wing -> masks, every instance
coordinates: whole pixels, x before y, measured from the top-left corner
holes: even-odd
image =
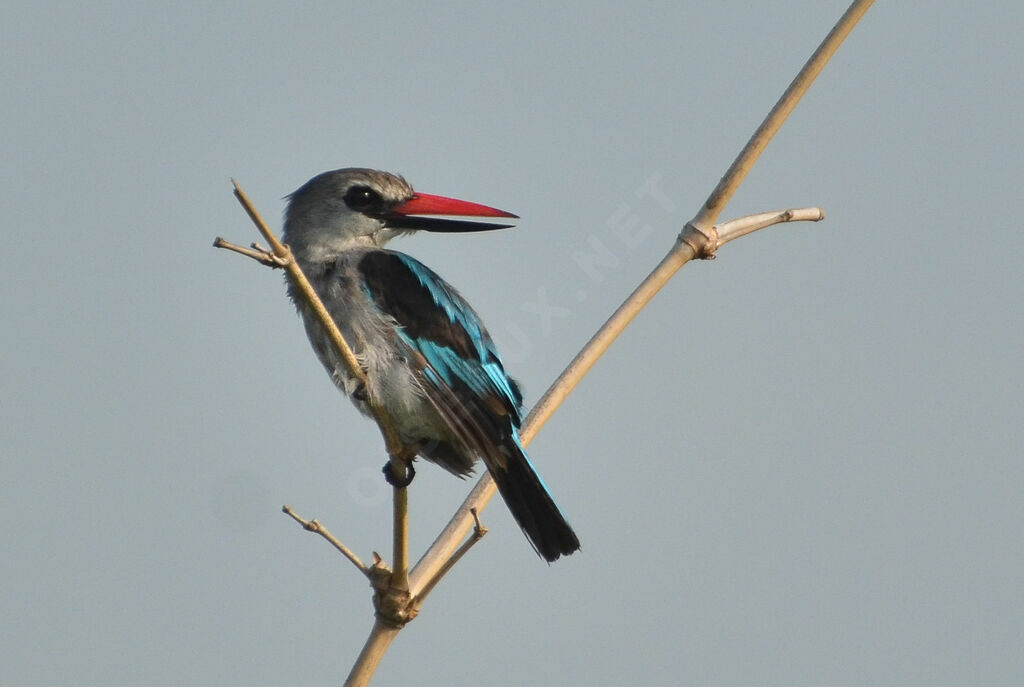
[[[423,388],[431,402],[456,436],[470,449],[490,463],[504,464],[504,460],[497,448],[515,433],[521,422],[522,396],[517,384],[507,376],[496,348],[484,326],[468,303],[448,284],[429,268],[407,255],[390,251],[371,251],[357,263],[365,292],[383,313],[393,318],[399,326],[399,335],[415,355]]]

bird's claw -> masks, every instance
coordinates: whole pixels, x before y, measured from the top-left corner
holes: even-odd
[[[369,401],[369,395],[366,386],[363,382],[358,382],[352,393],[352,397],[356,400],[364,403]]]
[[[415,476],[415,470],[411,462],[406,464],[406,474],[404,479],[398,479],[394,471],[392,463],[389,460],[382,469],[386,481],[395,488],[405,488],[412,482]]]

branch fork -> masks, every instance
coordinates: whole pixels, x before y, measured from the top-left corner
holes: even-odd
[[[457,549],[431,579],[414,595],[410,592],[407,575],[403,586],[400,578],[378,553],[374,552],[371,566],[364,564],[354,552],[344,544],[316,519],[307,520],[298,515],[289,505],[283,505],[282,511],[298,523],[304,530],[320,535],[351,562],[367,579],[374,591],[373,602],[375,613],[379,620],[390,627],[399,629],[416,617],[427,596],[448,571],[487,533],[487,529],[481,524],[476,509],[471,510],[475,525],[470,537]]]
[[[715,252],[718,248],[719,242],[717,227],[713,226],[706,232],[691,223],[687,223],[679,235],[677,241],[685,244],[690,247],[696,259],[711,260],[715,258]]]
[[[278,256],[272,251],[262,246],[257,242],[252,242],[248,248],[227,241],[221,237],[216,237],[213,244],[213,247],[226,249],[249,257],[266,266],[274,268],[284,268],[291,259],[290,250],[287,257]]]

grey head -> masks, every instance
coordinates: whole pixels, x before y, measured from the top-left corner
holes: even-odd
[[[402,232],[387,227],[382,215],[412,198],[414,194],[412,187],[400,176],[381,171],[359,168],[345,168],[322,173],[312,178],[289,196],[285,217],[283,239],[298,257],[317,260],[356,246],[380,246]]]
[[[418,215],[460,215],[516,218],[513,214],[483,205],[415,192],[409,183],[399,175],[365,168],[345,168],[322,173],[314,177],[287,197],[283,238],[300,261],[328,260],[347,250],[358,247],[380,247],[394,237],[419,230],[451,232],[481,231],[507,227],[512,225],[422,217]]]

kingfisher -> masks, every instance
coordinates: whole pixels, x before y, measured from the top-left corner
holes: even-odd
[[[310,308],[289,283],[289,293],[300,314],[312,346],[335,384],[368,417],[373,406],[384,413],[409,455],[422,457],[463,478],[471,473],[476,460],[482,460],[512,514],[537,553],[550,563],[579,549],[580,542],[525,453],[518,434],[522,419],[522,394],[518,384],[507,374],[496,346],[479,316],[458,292],[432,270],[408,255],[382,247],[393,238],[418,231],[469,232],[507,228],[514,225],[437,217],[452,216],[514,218],[518,216],[480,204],[417,192],[399,175],[370,169],[347,168],[320,173],[287,197],[283,236],[293,255],[353,351],[367,381],[353,377]],[[384,469],[390,483],[397,484],[387,464]],[[414,474],[410,461],[408,479]]]

